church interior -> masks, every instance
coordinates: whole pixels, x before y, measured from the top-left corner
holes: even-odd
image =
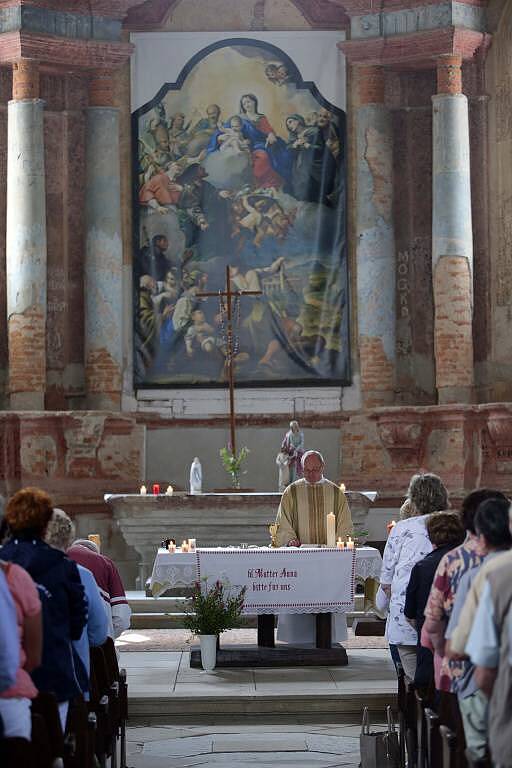
[[[109,605],[127,605],[113,622],[107,664],[115,669],[117,721],[96,710],[96,743],[82,705],[66,709],[59,738],[61,764],[26,750],[31,738],[9,738],[10,705],[34,696],[0,691],[0,764],[8,766],[183,768],[194,765],[435,768],[512,767],[505,713],[512,703],[512,594],[508,500],[512,490],[512,0],[104,0],[0,0],[0,496],[5,502],[0,558],[30,568],[14,548],[18,493],[37,488],[66,519],[78,543],[114,564],[121,592],[98,588]],[[226,629],[209,673],[198,647],[202,633],[186,613],[196,578],[222,579],[235,550],[249,581],[284,578],[287,584],[257,588],[305,591],[290,613],[270,599],[241,593],[246,612]],[[474,626],[456,652],[451,608],[469,614],[469,595],[496,637],[493,657],[483,652]],[[403,606],[420,563],[428,563],[430,579],[417,620]],[[285,651],[288,618],[312,621],[307,641],[293,625],[294,649]],[[365,706],[385,738],[379,747],[360,723]],[[262,549],[289,557],[270,571],[255,556]],[[418,681],[421,654],[429,654],[429,687]],[[47,727],[32,704],[33,744]],[[484,726],[479,740],[466,723],[477,710]],[[343,593],[330,568],[343,568]],[[295,550],[305,572],[293,577]],[[472,694],[459,686],[467,672]],[[504,563],[488,572],[487,559]],[[387,724],[390,706],[398,729]],[[459,582],[468,595],[456,601]]]

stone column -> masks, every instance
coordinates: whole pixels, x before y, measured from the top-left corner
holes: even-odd
[[[120,187],[119,123],[118,110],[113,107],[112,79],[107,75],[91,78],[89,89],[89,107],[87,112],[86,167],[86,248],[84,277],[85,305],[85,367],[87,407],[91,409],[116,410],[120,409],[122,381],[122,249]]]
[[[432,263],[435,316],[434,321],[436,383],[439,403],[471,403],[473,395],[473,350],[472,327],[473,295],[473,243],[471,205],[468,105],[466,96],[462,94],[461,56],[445,55],[439,57],[437,69],[437,94],[433,96],[433,186]]]
[[[13,65],[13,98],[8,105],[7,195],[6,260],[8,336],[9,358],[8,390],[10,395],[10,407],[14,410],[43,410],[46,385],[46,333],[47,255],[43,112],[44,103],[39,97],[39,64],[33,60],[21,59]]]
[[[370,407],[392,404],[394,400],[396,345],[395,248],[393,221],[393,176],[392,127],[390,111],[384,104],[384,69],[378,66],[361,66],[356,69],[358,92],[356,123],[356,170],[357,182],[356,205],[357,312],[362,399],[365,406]]]

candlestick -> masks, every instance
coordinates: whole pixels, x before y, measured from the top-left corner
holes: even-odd
[[[140,489],[140,495],[146,495],[147,493],[147,489],[145,485],[142,485]]]
[[[341,482],[340,487],[341,492],[345,493],[346,488],[344,483],[342,483]]]
[[[333,512],[327,514],[326,523],[326,531],[327,547],[334,547],[336,542],[336,518]]]
[[[166,495],[172,495],[174,490],[172,485],[168,485],[166,492]]]
[[[160,486],[158,483],[154,483],[152,489],[153,495],[159,495],[160,493]]]
[[[188,541],[188,547],[190,552],[195,552],[196,550],[196,539],[194,538],[189,538]]]

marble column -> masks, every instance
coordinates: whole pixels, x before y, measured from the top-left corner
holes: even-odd
[[[106,75],[93,77],[90,82],[87,116],[86,163],[86,248],[84,277],[85,305],[85,367],[87,407],[91,409],[120,410],[122,383],[122,231],[121,220],[119,122],[118,109],[113,106],[112,78]]]
[[[33,60],[21,59],[13,65],[13,97],[8,106],[7,194],[6,254],[7,306],[9,361],[8,387],[11,410],[44,410],[46,383],[46,333],[47,254],[43,111],[44,103],[39,97],[39,64]]]
[[[356,69],[357,88],[356,139],[356,172],[357,182],[356,205],[357,313],[362,402],[367,408],[394,403],[396,347],[395,243],[393,221],[393,151],[391,114],[384,101],[384,69],[378,66],[361,66]]]
[[[466,96],[462,94],[461,57],[453,55],[439,56],[437,68],[437,94],[433,96],[433,185],[432,266],[435,316],[434,325],[436,383],[439,403],[471,403],[473,396],[473,349],[472,326],[473,298],[473,243],[471,201],[468,104]]]

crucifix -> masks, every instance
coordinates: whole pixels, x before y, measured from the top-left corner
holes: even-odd
[[[235,433],[236,423],[234,397],[234,358],[237,353],[237,346],[233,329],[233,306],[232,302],[233,298],[239,302],[241,296],[253,296],[262,295],[262,291],[236,290],[232,290],[230,266],[226,266],[226,285],[225,290],[220,290],[216,292],[204,292],[195,294],[197,298],[218,297],[221,303],[221,314],[222,312],[222,299],[225,298],[226,316],[226,326],[225,330],[226,340],[226,354],[225,352],[227,370],[229,394],[230,428],[230,442],[232,455],[236,457],[236,437]]]

